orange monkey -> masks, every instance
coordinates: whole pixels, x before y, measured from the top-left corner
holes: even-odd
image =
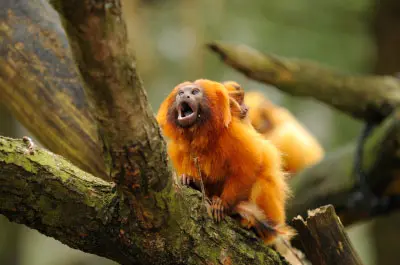
[[[276,238],[280,236],[287,239],[294,234],[292,229],[285,224],[285,204],[288,194],[288,189],[281,165],[281,157],[277,148],[252,128],[242,122],[239,117],[231,115],[228,91],[223,84],[205,79],[200,79],[193,82],[185,82],[176,86],[161,105],[156,118],[164,134],[168,139],[168,153],[181,181],[186,184],[193,182],[197,183],[202,179],[207,197],[211,199],[211,214],[214,220],[219,222],[227,215],[240,214],[242,224],[248,228],[253,227],[263,239],[265,243],[273,243]]]
[[[258,92],[249,92],[245,93],[243,88],[237,82],[231,81],[227,81],[223,83],[232,99],[237,101],[231,104],[231,111],[233,116],[240,117],[245,123],[250,124],[260,133],[264,135],[269,140],[278,147],[283,154],[284,158],[284,169],[291,173],[296,173],[304,168],[318,163],[324,157],[324,150],[318,141],[287,109],[274,105],[262,94]]]
[[[324,157],[324,149],[313,135],[286,109],[275,105],[271,102],[262,94],[258,92],[246,92],[244,103],[249,107],[248,116],[254,128],[266,138],[276,145],[283,155],[285,170],[291,173],[295,173],[303,169],[319,162]]]

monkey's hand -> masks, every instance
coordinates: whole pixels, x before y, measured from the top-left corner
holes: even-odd
[[[182,174],[180,177],[180,183],[183,185],[188,186],[192,188],[200,191],[201,190],[200,183],[199,181],[192,176],[191,176],[187,174]]]
[[[191,182],[194,182],[194,178],[191,176],[186,174],[182,174],[180,178],[180,181],[182,185],[190,186]]]
[[[218,223],[224,219],[227,214],[228,209],[228,205],[219,197],[217,196],[213,196],[211,202],[211,207],[210,205],[211,211],[210,210],[209,213],[210,217],[216,222]]]

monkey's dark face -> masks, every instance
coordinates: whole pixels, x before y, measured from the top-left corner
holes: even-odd
[[[240,118],[243,119],[246,117],[249,109],[247,105],[243,103],[239,106],[241,106]]]
[[[188,84],[190,85],[185,85],[180,88],[179,89],[176,95],[176,109],[177,113],[176,122],[181,127],[185,128],[193,126],[197,122],[201,115],[202,108],[201,107],[202,103],[204,100],[204,93],[201,87],[194,84]]]

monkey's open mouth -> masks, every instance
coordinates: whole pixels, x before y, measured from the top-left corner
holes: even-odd
[[[193,125],[196,120],[198,113],[198,108],[196,103],[190,100],[186,100],[178,103],[177,109],[178,113],[178,117],[177,118],[178,124],[182,126],[183,127],[187,127]]]

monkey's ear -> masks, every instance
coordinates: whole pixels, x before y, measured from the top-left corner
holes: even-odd
[[[217,92],[217,94],[221,108],[223,115],[223,122],[225,127],[228,127],[232,120],[230,108],[230,98],[228,94],[226,89],[218,89]]]

